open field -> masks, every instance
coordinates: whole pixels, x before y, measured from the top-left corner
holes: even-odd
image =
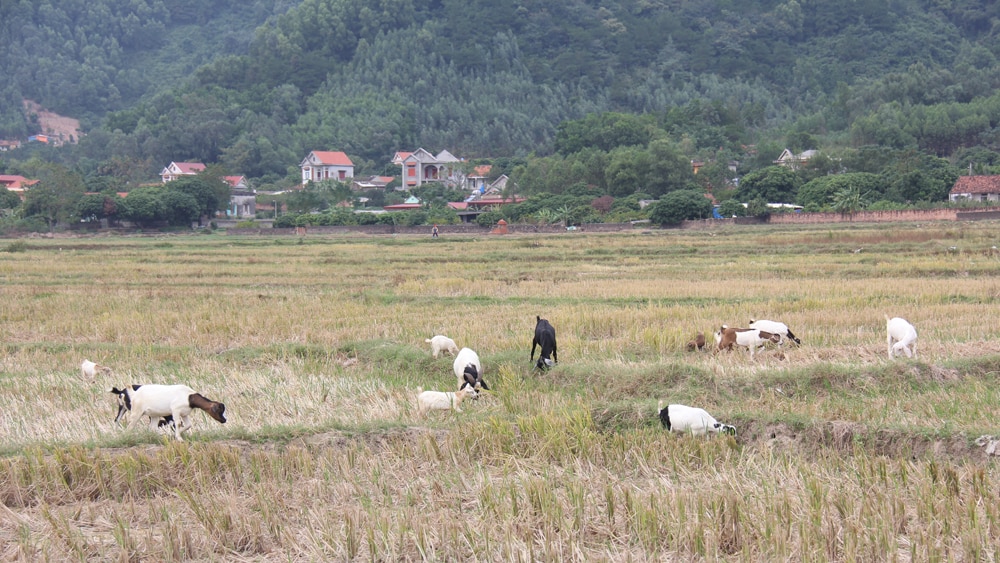
[[[638,561],[689,560],[1000,561],[1000,468],[976,438],[1000,434],[1000,224],[948,223],[803,227],[737,227],[716,232],[666,231],[533,237],[361,237],[282,239],[213,235],[0,240],[0,560],[335,560]],[[226,426],[196,412],[183,444],[142,428],[117,428],[111,385],[181,382],[228,406]],[[456,414],[415,415],[415,388],[453,390],[451,358],[432,359],[424,339],[440,332],[479,352],[491,391]],[[782,320],[802,339],[803,346],[748,355],[685,352],[685,342],[722,324],[745,326],[752,317]],[[704,407],[739,430],[736,438],[667,435],[655,416],[658,399]],[[532,372],[528,357],[536,314],[548,318],[557,329],[560,364],[546,373]],[[918,359],[887,360],[884,315],[907,317],[919,330]],[[78,371],[84,357],[112,367],[115,374],[85,381]]]

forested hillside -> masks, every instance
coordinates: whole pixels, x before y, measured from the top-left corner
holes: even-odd
[[[520,0],[303,0],[299,2],[160,0],[20,0],[1,4],[0,72],[13,79],[0,86],[0,137],[30,134],[32,124],[19,115],[20,98],[31,98],[56,111],[83,118],[87,134],[77,147],[30,153],[74,167],[84,178],[112,174],[128,182],[151,177],[169,161],[193,160],[219,164],[264,186],[293,182],[297,164],[310,149],[343,150],[353,158],[360,173],[396,172],[387,162],[394,151],[425,147],[471,158],[513,157],[522,190],[558,192],[578,183],[618,197],[641,191],[656,195],[691,185],[692,177],[670,167],[696,159],[707,162],[705,182],[725,184],[729,161],[739,161],[739,175],[767,166],[782,149],[821,149],[826,156],[817,172],[798,178],[796,187],[830,171],[883,174],[891,161],[918,163],[918,172],[972,164],[982,171],[995,163],[1000,118],[999,5],[985,0],[799,0],[613,0],[609,2]],[[941,193],[938,187],[896,193]],[[21,157],[10,156],[5,167],[16,168]]]

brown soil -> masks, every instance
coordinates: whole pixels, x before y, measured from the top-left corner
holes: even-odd
[[[24,100],[24,107],[27,114],[37,114],[42,134],[48,135],[54,137],[59,144],[64,143],[74,143],[79,140],[80,134],[79,129],[80,125],[78,120],[60,115],[45,109],[36,102],[29,100]]]

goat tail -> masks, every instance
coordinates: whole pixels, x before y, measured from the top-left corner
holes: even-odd
[[[432,343],[432,340],[430,339],[425,339],[425,343]]]
[[[536,315],[536,323],[541,321],[539,320],[541,320],[540,315]]]
[[[891,320],[890,317],[886,314],[884,314],[885,319],[887,323]]]
[[[417,393],[419,394],[423,392],[423,388],[419,386],[417,388]]]

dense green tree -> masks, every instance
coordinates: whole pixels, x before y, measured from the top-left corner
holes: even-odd
[[[888,189],[888,183],[883,176],[867,173],[848,173],[837,175],[823,176],[807,183],[800,187],[794,202],[801,205],[808,211],[820,211],[833,205],[834,195],[847,189],[854,190],[861,194],[866,194],[868,199],[880,199]]]
[[[218,175],[203,173],[192,176],[182,176],[164,185],[167,190],[187,194],[195,201],[199,215],[211,217],[218,211],[222,211],[228,208],[229,202],[229,196],[231,189],[228,183]],[[181,200],[173,199],[171,201],[178,202]]]
[[[676,225],[685,220],[703,219],[712,217],[712,203],[703,193],[696,190],[677,190],[669,193],[653,204],[648,216],[652,222],[663,225]]]
[[[78,203],[85,193],[83,178],[79,174],[59,165],[44,165],[38,170],[39,182],[26,192],[26,196],[23,205],[23,213],[25,217],[36,216],[44,220],[50,230],[54,230],[56,226],[78,218],[76,214]]]
[[[196,197],[181,190],[166,188],[159,194],[160,200],[164,209],[164,219],[172,226],[190,226],[193,222],[197,222],[202,213],[203,209]]]
[[[0,187],[0,209],[15,209],[21,204],[21,200],[18,194],[10,191],[4,187]]]
[[[801,181],[798,175],[791,169],[783,166],[770,166],[747,174],[741,178],[737,195],[744,201],[749,201],[755,199],[761,199],[771,203],[785,203],[795,201],[795,197]]]
[[[719,208],[719,214],[723,217],[727,218],[732,217],[740,217],[745,216],[748,214],[746,206],[736,200],[730,199],[722,203]]]
[[[145,187],[132,190],[121,202],[119,214],[123,219],[133,222],[141,227],[147,227],[167,220],[167,210],[161,197],[164,187]]]

